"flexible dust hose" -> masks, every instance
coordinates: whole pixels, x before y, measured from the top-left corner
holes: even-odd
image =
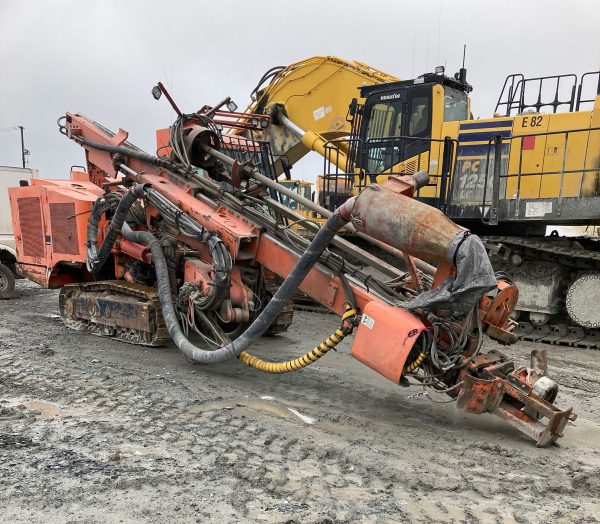
[[[116,240],[121,231],[123,225],[131,207],[137,199],[144,195],[145,184],[135,184],[127,191],[120,201],[116,209],[105,237],[99,251],[97,247],[98,228],[100,217],[97,212],[93,210],[88,221],[87,230],[87,251],[88,249],[87,264],[88,270],[93,273],[97,273],[102,268],[109,256],[114,246]]]
[[[337,232],[350,218],[354,198],[350,199],[333,214],[319,231],[288,276],[260,314],[238,338],[227,345],[213,351],[200,348],[191,343],[181,330],[172,299],[166,259],[159,242],[152,234],[146,231],[132,231],[126,223],[122,227],[123,236],[128,240],[146,245],[151,251],[157,277],[157,287],[164,320],[172,340],[189,361],[200,364],[211,364],[235,358],[267,330],[317,261]]]

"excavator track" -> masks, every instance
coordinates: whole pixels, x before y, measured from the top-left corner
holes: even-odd
[[[528,261],[547,261],[568,268],[573,271],[600,271],[600,241],[586,237],[571,237],[568,241],[562,237],[553,237],[535,238],[504,236],[484,236],[484,241],[490,244],[499,245],[513,252],[518,252]],[[516,333],[520,339],[530,341],[559,345],[592,349],[600,349],[600,329],[584,327],[571,322],[563,303],[559,321],[551,321],[543,325],[537,325],[528,321],[519,321]]]
[[[148,346],[158,346],[166,344],[170,339],[162,314],[157,290],[151,287],[119,280],[64,285],[59,296],[60,313],[66,326],[77,331],[88,331],[94,334],[113,338],[129,343]]]

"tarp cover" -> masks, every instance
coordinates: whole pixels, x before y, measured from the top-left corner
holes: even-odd
[[[484,245],[478,236],[460,232],[450,246],[448,256],[450,260],[454,259],[456,264],[456,275],[449,277],[438,286],[415,297],[404,305],[407,310],[441,308],[450,310],[458,314],[465,313],[479,302],[484,294],[497,287],[497,283],[491,263]]]

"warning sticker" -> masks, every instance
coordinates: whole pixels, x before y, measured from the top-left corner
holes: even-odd
[[[525,208],[525,215],[527,218],[534,217],[542,217],[549,213],[552,213],[552,201],[547,201],[545,202],[527,202]]]
[[[319,120],[325,117],[326,113],[325,106],[324,108],[323,106],[318,108],[313,111],[313,117],[315,121]]]
[[[361,318],[361,323],[363,324],[370,329],[373,329],[375,322],[375,320],[371,317],[365,314],[363,314]]]

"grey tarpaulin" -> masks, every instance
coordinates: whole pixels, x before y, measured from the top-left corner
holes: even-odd
[[[431,309],[435,307],[440,307],[451,310],[456,313],[465,313],[480,301],[483,295],[497,286],[495,275],[484,245],[478,236],[461,232],[455,237],[448,250],[447,256],[449,261],[455,261],[456,269],[456,276],[449,277],[437,288],[426,291],[408,302],[404,307],[409,310],[419,309]]]

